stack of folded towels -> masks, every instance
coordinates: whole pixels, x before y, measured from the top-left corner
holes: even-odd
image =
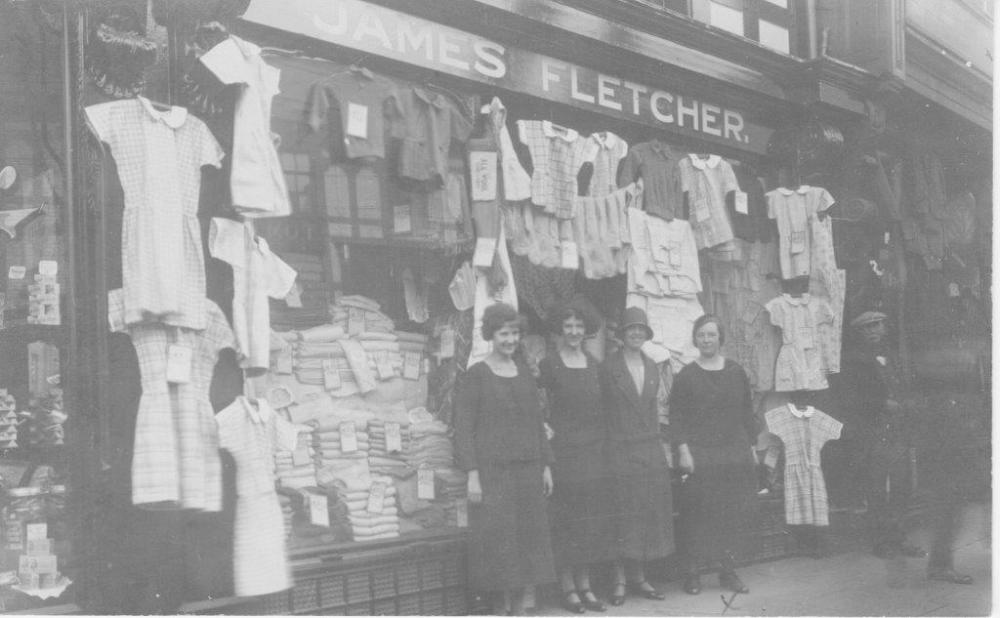
[[[315,421],[311,423],[315,428],[312,433],[312,444],[315,466],[320,469],[344,459],[363,459],[367,460],[371,446],[366,422],[358,420],[339,420],[335,417],[329,417],[329,420]],[[356,446],[355,450],[344,451],[345,439],[341,432],[345,423],[353,424]]]
[[[294,508],[292,502],[292,498],[286,494],[279,493],[278,495],[282,513],[286,538],[291,538],[293,529]]]
[[[407,455],[407,461],[415,468],[425,467],[435,469],[454,468],[454,455],[452,442],[449,436],[449,427],[440,420],[428,419],[415,423],[411,423],[409,427],[410,441],[410,449]]]
[[[275,468],[275,474],[279,486],[291,489],[297,489],[316,485],[316,469],[312,458],[312,447],[307,445],[304,451],[309,455],[296,461],[297,455],[292,452],[280,451],[274,454]],[[301,433],[298,440],[303,440]]]
[[[371,475],[368,489],[352,487],[335,486],[341,514],[346,508],[347,520],[354,541],[366,541],[398,537],[400,533],[399,513],[396,503],[396,490],[389,478],[376,475]],[[372,495],[376,490],[376,485],[380,486],[382,493],[381,500],[373,499]]]

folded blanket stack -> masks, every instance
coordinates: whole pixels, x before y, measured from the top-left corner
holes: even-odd
[[[408,423],[401,423],[379,419],[371,419],[368,424],[368,431],[371,442],[371,450],[369,454],[369,463],[372,471],[399,478],[411,475],[414,470],[407,462],[406,454],[410,451],[410,436]],[[398,432],[399,442],[398,445],[393,437],[391,446],[387,437],[386,429],[387,423],[393,433]]]
[[[398,537],[400,533],[399,513],[396,503],[396,489],[389,478],[372,474],[368,489],[360,489],[336,487],[338,502],[346,508],[347,518],[354,541],[365,541]]]
[[[291,489],[297,489],[316,485],[316,468],[312,458],[312,451],[307,442],[303,443],[304,437],[300,435],[300,445],[296,452],[279,452],[275,454],[275,474],[279,486]]]
[[[279,501],[281,508],[284,523],[284,527],[286,538],[291,538],[293,530],[294,509],[291,496],[279,493]]]

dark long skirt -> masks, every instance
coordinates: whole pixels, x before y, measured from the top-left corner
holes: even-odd
[[[674,551],[674,534],[670,473],[660,442],[656,440],[645,443],[634,444],[629,448],[613,448],[611,453],[612,469],[614,476],[614,511],[615,521],[614,557],[647,561],[665,557]]]
[[[608,477],[609,471],[603,449],[599,448],[591,449],[556,449],[556,461],[553,471],[555,489],[550,503],[553,549],[557,565],[561,568],[585,566],[606,560],[611,556],[614,538],[612,499],[612,485]]]
[[[481,591],[504,590],[552,582],[556,580],[549,528],[549,522],[542,482],[542,467],[539,462],[527,462],[480,469],[480,480],[483,492],[483,504],[470,506],[470,525],[468,549],[469,586]]]
[[[680,486],[678,493],[679,518],[678,523],[678,541],[686,570],[693,571],[702,567],[716,567],[731,568],[732,562],[749,558],[755,548],[758,504],[755,468],[749,445],[737,445],[714,448],[689,445],[696,470]]]

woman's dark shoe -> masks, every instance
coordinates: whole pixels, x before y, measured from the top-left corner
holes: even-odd
[[[578,591],[583,604],[586,609],[596,612],[607,612],[606,608],[604,604],[597,600],[590,589],[584,589]]]
[[[719,575],[720,585],[736,593],[747,594],[751,591],[734,572],[724,572]]]
[[[667,596],[653,588],[646,580],[638,583],[632,584],[632,591],[637,595],[650,600],[664,600]]]
[[[613,606],[622,606],[625,601],[625,583],[616,583],[613,588],[613,592],[610,596],[610,604]]]
[[[688,594],[692,595],[696,595],[700,593],[702,588],[699,574],[694,574],[686,576],[683,586],[684,591]]]
[[[564,609],[573,613],[580,614],[584,614],[586,610],[584,606],[580,601],[576,590],[573,590],[563,593],[562,605]]]

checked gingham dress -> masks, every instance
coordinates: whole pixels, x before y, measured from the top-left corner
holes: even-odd
[[[137,506],[155,509],[186,509],[220,511],[222,506],[221,467],[217,426],[209,399],[209,388],[220,350],[236,347],[235,337],[219,306],[202,297],[205,328],[200,331],[164,325],[159,323],[124,324],[124,297],[121,289],[108,292],[109,318],[112,331],[129,333],[137,354],[141,376],[142,394],[137,412],[132,469],[132,502]],[[192,359],[190,382],[177,384],[167,382],[167,355],[170,344],[179,344],[190,348]]]

